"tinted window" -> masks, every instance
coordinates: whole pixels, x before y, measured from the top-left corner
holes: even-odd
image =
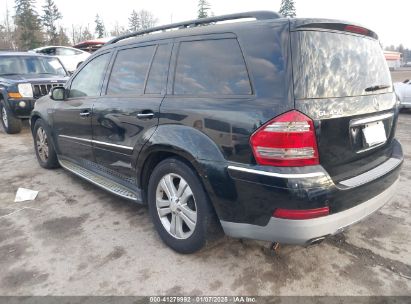
[[[154,52],[155,46],[148,46],[146,47],[142,47],[123,50],[119,51],[114,64],[108,85],[107,94],[143,94],[145,80],[150,63]]]
[[[109,52],[107,53],[95,58],[86,65],[76,76],[72,82],[70,90],[70,97],[74,98],[75,97],[95,96],[99,96],[102,84],[104,77],[106,67],[110,58]]]
[[[308,31],[293,33],[293,40],[298,47],[293,48],[293,64],[295,88],[295,95],[297,99],[355,96],[369,94],[375,94],[375,92],[365,92],[366,88],[377,85],[390,85],[391,81],[390,74],[381,48],[378,41],[373,39],[354,35]],[[377,93],[385,92],[382,90]]]
[[[147,82],[146,89],[146,94],[160,94],[162,89],[164,85],[165,78],[168,71],[169,61],[169,49],[170,49],[169,45],[159,45],[156,52],[152,65]]]
[[[174,90],[174,94],[205,95],[247,95],[251,94],[251,87],[245,63],[238,43],[236,39],[222,39],[218,40],[210,40],[186,42],[181,42],[177,64]]]

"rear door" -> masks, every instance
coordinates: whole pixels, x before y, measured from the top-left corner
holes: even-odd
[[[391,83],[391,76],[379,43],[372,32],[360,27],[338,24],[316,24],[302,26],[293,30],[291,34],[292,43],[295,107],[315,120],[320,158],[320,162],[330,174],[335,182],[365,172],[387,160],[391,156],[391,151],[396,119],[395,108],[396,100]]]
[[[137,159],[138,153],[158,124],[160,106],[165,94],[166,82],[172,45],[166,41],[160,43],[128,46],[118,49],[111,67],[111,73],[106,81],[105,94],[94,103],[92,126],[95,158],[97,163],[111,170],[126,176],[135,177],[133,161]]]

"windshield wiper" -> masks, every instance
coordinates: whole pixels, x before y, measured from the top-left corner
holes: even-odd
[[[16,73],[3,73],[5,74],[0,74],[0,76],[9,76],[20,75],[22,74]]]
[[[392,85],[374,85],[376,86],[371,86],[366,88],[365,90],[366,92],[370,92],[384,89],[388,88]]]

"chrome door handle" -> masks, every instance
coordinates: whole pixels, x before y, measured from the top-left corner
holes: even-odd
[[[90,116],[90,112],[88,111],[83,111],[85,112],[81,112],[80,115],[82,117],[89,117]]]
[[[154,113],[141,113],[137,114],[137,117],[140,118],[147,118],[145,119],[149,118],[153,118],[154,117]]]

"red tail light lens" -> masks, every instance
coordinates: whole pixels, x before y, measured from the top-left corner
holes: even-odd
[[[285,219],[300,220],[316,218],[329,215],[329,207],[325,207],[321,208],[313,209],[302,210],[280,209],[276,209],[273,214],[273,217]]]
[[[313,122],[310,118],[297,111],[293,110],[277,117],[261,127],[251,136],[250,143],[252,147],[255,158],[258,164],[262,165],[281,166],[306,166],[319,164],[319,159],[316,139]]]
[[[369,30],[366,29],[358,26],[350,25],[346,25],[344,29],[346,31],[355,33],[365,35],[369,35]]]

